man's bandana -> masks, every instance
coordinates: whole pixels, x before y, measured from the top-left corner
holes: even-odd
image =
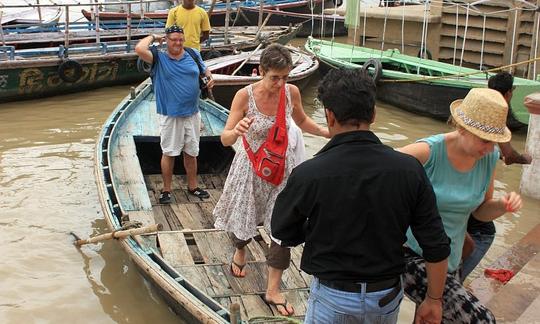
[[[167,34],[174,33],[181,33],[183,34],[184,32],[182,28],[176,25],[173,25],[165,29],[165,33]]]

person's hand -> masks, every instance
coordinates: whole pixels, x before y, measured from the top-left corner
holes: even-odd
[[[206,76],[208,80],[207,87],[208,89],[212,89],[215,83],[214,79],[213,79],[211,74],[207,75]]]
[[[152,36],[154,37],[154,41],[157,41],[160,46],[162,45],[165,37],[163,35],[153,34]]]
[[[520,195],[514,192],[509,192],[511,193],[508,193],[503,197],[500,200],[503,205],[506,212],[516,212],[520,210],[522,206],[522,200]]]
[[[414,323],[417,324],[437,324],[441,323],[442,319],[442,301],[428,298],[426,298],[420,305],[417,310]]]
[[[233,130],[235,135],[239,136],[243,136],[248,130],[250,126],[254,119],[253,117],[249,118],[250,117],[245,117],[241,120],[240,120],[234,128]]]

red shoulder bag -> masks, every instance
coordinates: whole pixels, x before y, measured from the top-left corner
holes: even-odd
[[[252,163],[255,172],[260,178],[277,186],[283,181],[285,169],[286,157],[286,152],[288,144],[288,140],[285,116],[285,85],[281,90],[280,99],[276,116],[276,121],[269,131],[266,139],[255,153],[251,149],[249,144],[243,135],[242,137],[244,146],[249,158]]]

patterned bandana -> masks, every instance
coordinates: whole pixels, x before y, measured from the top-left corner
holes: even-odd
[[[184,31],[183,28],[176,25],[172,25],[164,30],[166,34],[175,33],[182,33],[183,35]]]

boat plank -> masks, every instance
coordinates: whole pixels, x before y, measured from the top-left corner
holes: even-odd
[[[308,285],[300,273],[299,269],[295,268],[297,267],[293,265],[283,271],[282,280],[282,287],[285,289],[289,289],[308,288]]]
[[[165,205],[161,206],[161,210],[162,210],[165,217],[165,218],[169,224],[170,228],[174,231],[176,230],[180,230],[184,229],[176,213],[172,208],[170,204]]]
[[[248,318],[263,316],[271,316],[274,314],[270,308],[260,295],[241,295],[241,299]]]
[[[183,233],[176,232],[172,233],[160,232],[158,234],[158,238],[163,258],[175,268],[179,268],[183,265],[194,265],[193,257],[192,257]]]
[[[192,217],[191,213],[190,213],[185,204],[178,204],[174,203],[170,205],[172,209],[175,213],[181,224],[184,229],[189,229],[193,230],[198,229],[203,229],[203,227],[199,219],[197,218]]]
[[[205,293],[210,296],[214,296],[216,293],[214,289],[210,279],[207,273],[203,267],[197,266],[185,266],[181,267],[175,268],[183,277],[193,285]]]
[[[157,205],[153,207],[154,220],[155,219],[157,224],[158,223],[159,223],[163,225],[163,231],[170,231],[171,229],[169,222],[167,220],[162,208],[162,207],[166,205]]]
[[[204,217],[204,213],[199,204],[185,204],[186,207],[189,212],[192,216],[192,217],[200,220],[203,228],[207,229],[212,228],[213,228],[213,221],[209,221]],[[195,198],[198,199],[200,198]]]
[[[146,226],[151,225],[156,223],[153,212],[151,211],[145,210],[141,210],[139,211],[131,211],[128,213],[130,222],[131,221],[137,221],[142,223],[142,226]]]
[[[222,270],[227,277],[231,287],[234,292],[238,294],[260,293],[266,290],[267,276],[267,268],[265,262],[248,262],[246,269],[246,276],[242,278],[236,278],[230,273],[229,264],[222,265]]]
[[[199,206],[201,211],[202,221],[206,229],[207,228],[213,228],[214,220],[213,211],[215,207],[215,203],[212,203],[214,202],[210,200],[206,200],[204,201],[199,203],[198,206]]]
[[[205,263],[212,264],[218,263],[225,264],[229,264],[234,251],[232,241],[227,233],[219,231],[221,232],[194,232],[193,236]]]
[[[173,201],[179,204],[187,204],[191,203],[185,190],[181,189],[173,189],[172,191],[172,195],[174,199]]]
[[[258,241],[255,237],[247,246],[247,252],[248,250],[250,255],[251,254],[253,261],[265,261],[266,259],[266,253],[268,249],[263,248],[263,246],[261,246],[261,243],[266,246],[266,243],[261,240],[262,241]]]
[[[144,248],[150,250],[155,253],[159,255],[161,255],[159,248],[157,246],[157,242],[156,238],[157,238],[156,234],[152,234],[150,235],[138,235],[134,237],[137,242]]]
[[[204,267],[205,271],[206,271],[216,296],[230,296],[234,293],[226,276],[223,272],[221,265],[209,265]],[[228,305],[224,305],[224,307],[228,307]]]

